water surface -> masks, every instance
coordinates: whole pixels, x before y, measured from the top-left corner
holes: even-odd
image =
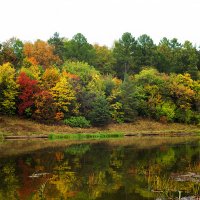
[[[192,197],[197,197],[200,192],[200,144],[198,138],[151,138],[133,138],[113,140],[91,141],[47,141],[43,140],[31,141],[7,141],[0,144],[0,199],[5,200],[34,200],[38,199],[45,200],[62,200],[66,199],[73,200],[132,200],[175,199],[179,197],[190,197],[187,199],[192,199]]]

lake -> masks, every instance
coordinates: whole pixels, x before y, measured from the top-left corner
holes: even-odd
[[[198,137],[190,138],[181,138],[131,137],[131,138],[103,140],[79,141],[60,141],[38,140],[6,141],[0,143],[0,200],[62,200],[66,199],[71,200],[145,200],[184,199],[196,199],[200,193],[200,143]]]

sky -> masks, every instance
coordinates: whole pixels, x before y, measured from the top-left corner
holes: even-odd
[[[143,34],[148,34],[157,45],[164,36],[170,39],[177,38],[182,43],[186,40],[190,41],[195,45],[200,46],[200,0],[0,0],[0,43],[12,37],[16,37],[24,41],[34,41],[37,39],[48,40],[55,32],[59,33],[61,37],[65,37],[70,39],[77,33],[81,33],[87,38],[88,42],[92,44],[97,43],[101,45],[106,45],[110,47],[113,45],[114,40],[118,40],[124,32],[129,32],[136,38]]]

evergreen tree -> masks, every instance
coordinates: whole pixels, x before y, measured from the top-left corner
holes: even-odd
[[[95,99],[95,100],[92,104],[92,109],[90,113],[89,112],[89,117],[88,117],[92,124],[96,126],[103,126],[107,125],[110,121],[110,117],[109,106],[108,102],[105,97],[106,96],[100,96]]]

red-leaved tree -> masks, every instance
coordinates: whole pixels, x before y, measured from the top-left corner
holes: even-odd
[[[21,72],[18,77],[17,82],[20,86],[19,87],[20,91],[19,98],[18,111],[20,115],[22,115],[26,112],[24,111],[28,112],[28,115],[30,115],[32,114],[30,109],[34,104],[34,96],[38,91],[39,93],[39,87],[37,85],[37,80],[33,80],[27,76],[25,72]],[[28,109],[30,110],[27,110]]]

